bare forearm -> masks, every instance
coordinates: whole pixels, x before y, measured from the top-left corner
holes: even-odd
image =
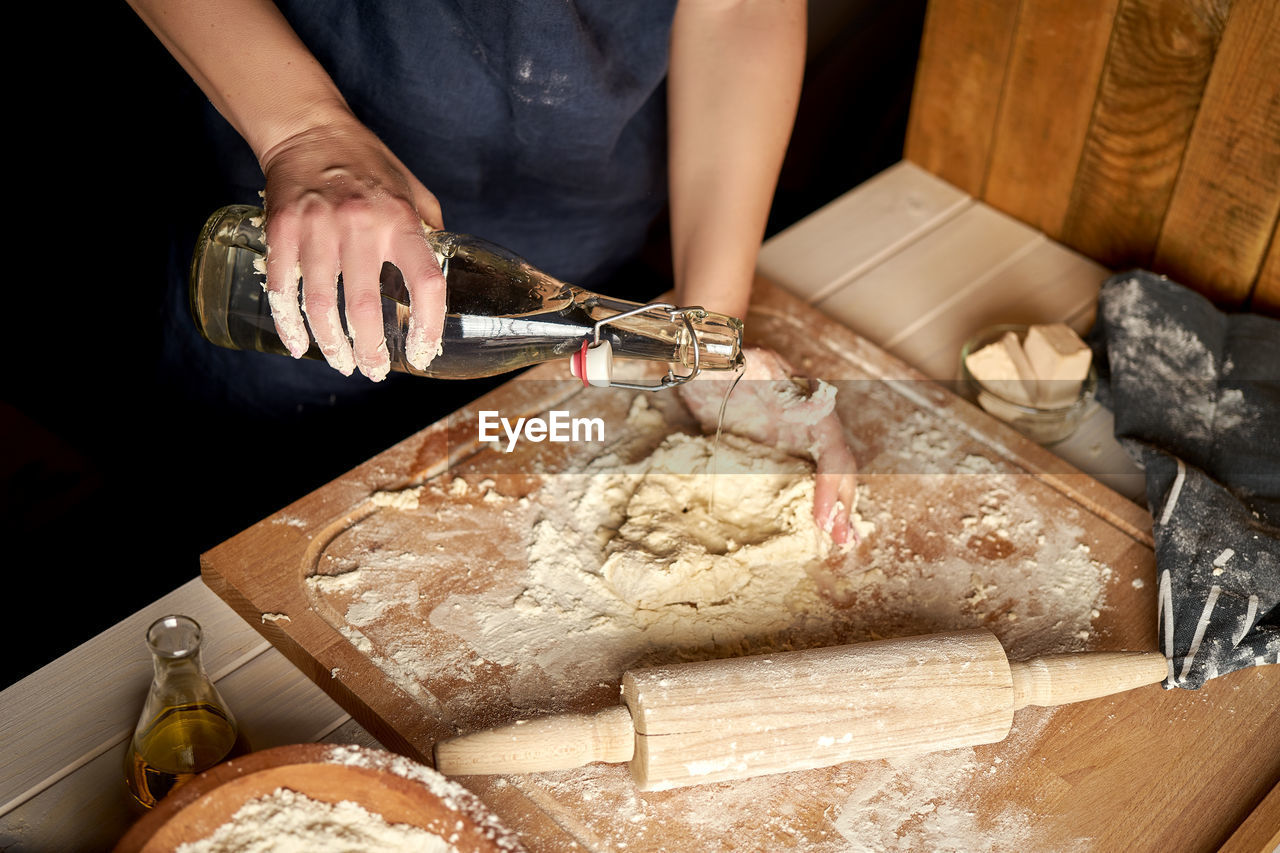
[[[395,264],[404,275],[412,304],[406,351],[409,362],[423,369],[437,353],[444,317],[444,279],[424,236],[424,226],[441,227],[442,216],[437,199],[372,132],[354,117],[333,81],[270,0],[129,0],[142,18],[251,147],[265,175],[267,289],[277,333],[292,355],[302,357],[313,337],[331,366],[347,375],[358,369],[375,382],[388,374],[390,362],[383,329],[379,276],[384,261]],[[338,304],[337,276],[343,276],[345,329]]]
[[[247,141],[261,164],[278,145],[302,132],[334,123],[352,120],[347,105],[328,75],[299,39],[275,5],[267,0],[128,0],[133,8],[193,79],[218,110]]]
[[[803,72],[805,44],[805,5],[793,0],[683,0],[678,6],[672,33],[669,85],[670,183],[673,253],[678,301],[741,317],[745,315],[756,259],[795,115]]]

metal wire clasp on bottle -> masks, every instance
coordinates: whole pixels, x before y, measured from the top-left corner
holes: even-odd
[[[601,339],[601,328],[624,318],[655,310],[666,310],[672,323],[678,320],[683,322],[689,335],[693,358],[693,362],[687,375],[679,375],[675,372],[674,365],[669,365],[667,373],[659,382],[652,384],[630,383],[618,381],[610,381],[611,387],[645,391],[657,391],[675,387],[689,381],[701,373],[701,344],[693,322],[694,318],[704,317],[707,313],[704,309],[698,306],[680,307],[670,303],[659,302],[648,304],[601,319],[594,324],[592,331],[593,342],[584,341],[583,350],[609,344]]]

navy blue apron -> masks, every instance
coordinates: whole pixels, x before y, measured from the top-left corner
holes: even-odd
[[[666,201],[665,82],[674,0],[632,2],[537,0],[507,2],[395,0],[380,2],[290,0],[279,4],[296,31],[333,78],[357,117],[373,130],[440,201],[447,229],[484,237],[519,254],[558,279],[608,293],[610,276],[637,253]],[[170,360],[219,405],[287,416],[384,393],[361,375],[345,378],[322,363],[222,350],[197,338],[185,309],[186,246],[175,250],[167,335]],[[214,146],[226,197],[209,204],[207,213],[225,202],[258,203],[264,178],[249,148],[211,106],[207,108],[205,133]],[[394,375],[383,386],[431,381]]]

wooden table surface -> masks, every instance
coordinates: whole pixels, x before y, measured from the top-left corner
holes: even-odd
[[[1090,325],[1098,287],[1109,272],[909,164],[901,162],[769,241],[760,255],[760,273],[933,378],[951,380],[960,344],[974,330],[989,323],[1064,321],[1083,331]],[[0,850],[99,850],[110,847],[134,818],[122,781],[121,761],[150,679],[152,665],[142,639],[146,626],[160,615],[176,611],[193,616],[206,628],[205,664],[256,749],[307,740],[375,744],[367,732],[196,578],[0,694]],[[1275,779],[1253,779],[1252,789],[1272,793],[1253,802],[1205,803],[1205,821],[1213,821],[1225,850],[1271,850],[1280,838],[1280,798]],[[1097,408],[1074,437],[1052,450],[1129,498],[1141,500],[1142,478],[1111,437],[1111,417]],[[1202,691],[1206,701],[1228,701],[1213,682]],[[1134,797],[1141,797],[1141,780],[1135,780]]]

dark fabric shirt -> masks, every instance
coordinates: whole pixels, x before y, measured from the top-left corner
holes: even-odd
[[[408,0],[280,0],[282,12],[337,85],[354,112],[440,200],[446,229],[480,236],[518,254],[554,277],[592,290],[633,299],[648,297],[611,291],[610,277],[638,252],[666,200],[665,84],[674,0],[617,3],[607,0]],[[323,363],[218,348],[198,336],[186,310],[186,274],[197,224],[173,244],[164,359],[177,394],[197,397],[203,407],[294,421],[318,410],[377,405],[422,426],[484,389],[474,383],[443,383],[393,374],[377,386],[362,376],[343,377]],[[209,199],[200,217],[229,202],[259,204],[264,177],[250,148],[206,101],[202,128],[217,168],[215,198]]]
[[[371,128],[440,201],[447,229],[476,234],[513,251],[556,278],[595,289],[642,246],[648,228],[666,201],[665,82],[674,0],[619,3],[606,0],[454,0],[393,0],[353,3],[343,0],[288,0],[279,4],[292,25],[334,80],[358,118]],[[253,156],[225,122],[211,114],[212,131],[224,138],[225,164],[238,187],[255,195],[264,180]]]

